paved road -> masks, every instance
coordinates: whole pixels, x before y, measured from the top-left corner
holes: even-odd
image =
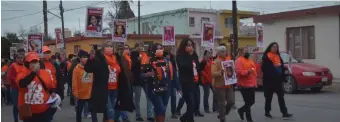
[[[289,112],[294,114],[294,118],[291,120],[285,120],[285,121],[302,122],[339,122],[340,118],[340,83],[336,83],[331,87],[327,88],[321,93],[312,93],[308,91],[300,91],[296,94],[287,94],[285,97]],[[272,120],[264,119],[263,115],[264,113],[264,99],[262,91],[256,92],[256,102],[252,108],[253,119],[257,122],[284,122],[281,118],[281,112],[280,114],[276,96],[273,98],[272,109],[273,107],[272,114],[275,118]],[[72,108],[65,102],[65,103],[62,111],[58,111],[53,122],[75,122],[75,114]],[[1,107],[1,121],[6,122],[13,122],[11,114],[11,106],[5,105]],[[208,114],[205,114],[205,117],[195,118],[196,122],[218,122],[216,117],[218,113],[212,113]],[[227,122],[242,122],[237,118],[237,114],[235,112],[231,112],[231,113],[227,118]],[[241,96],[239,92],[236,92],[236,102],[237,106],[241,106],[243,104]],[[145,116],[146,110],[145,97],[142,97],[141,104],[142,112]],[[167,118],[167,122],[179,122],[179,120],[169,119],[170,112],[168,109]],[[130,120],[134,120],[134,113],[129,114]],[[90,122],[90,119],[84,119],[84,122]],[[182,111],[183,113],[185,110],[185,105]],[[68,98],[65,99],[68,100]],[[101,118],[101,116],[98,117]]]

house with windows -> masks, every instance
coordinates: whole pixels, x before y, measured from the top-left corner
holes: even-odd
[[[304,61],[308,63],[316,64],[321,65],[328,67],[331,71],[335,78],[340,78],[340,5],[336,5],[334,6],[330,6],[315,8],[300,10],[268,14],[256,16],[253,18],[255,23],[262,23],[263,27],[264,47],[265,48],[272,42],[277,42],[281,51],[291,51],[294,58],[302,59]]]
[[[162,34],[162,27],[166,26],[171,25],[175,26],[175,34],[189,35],[189,36],[196,44],[196,49],[199,54],[202,54],[205,49],[201,48],[201,41],[202,21],[208,21],[215,22],[216,27],[215,30],[215,46],[219,45],[220,43],[224,43],[229,44],[228,39],[229,39],[229,35],[232,29],[231,10],[217,10],[209,9],[187,8],[181,8],[183,9],[178,9],[167,11],[160,12],[147,15],[141,16],[140,20],[141,28],[141,34]],[[138,32],[138,17],[128,19],[128,25],[127,29],[128,33],[137,34]],[[247,45],[256,45],[256,36],[242,38],[239,40],[240,46]],[[251,17],[257,15],[257,13],[253,12],[239,11],[238,18]],[[144,41],[145,44],[153,43],[152,41],[148,42]],[[177,47],[181,41],[177,41],[176,43]],[[237,25],[240,25],[239,20]]]

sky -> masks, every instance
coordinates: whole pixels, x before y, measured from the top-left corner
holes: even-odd
[[[43,1],[5,1],[1,0],[1,33],[2,35],[8,32],[12,32],[17,33],[21,29],[28,30],[30,27],[35,26],[40,27],[43,32],[43,13],[42,15]],[[255,11],[263,14],[302,9],[333,5],[340,4],[340,2],[332,1],[238,1],[237,6],[239,10]],[[182,0],[172,1],[171,0],[167,1],[141,1],[141,16],[144,15],[164,11],[182,8],[203,8],[210,9],[210,8],[219,10],[220,9],[232,9],[232,2],[229,0],[218,1],[214,0],[210,1],[186,1]],[[112,4],[111,0],[107,0],[81,1],[70,1],[64,0],[63,5],[65,10],[72,9],[74,10],[69,11],[64,13],[65,28],[69,28],[73,32],[76,30],[80,30],[84,31],[85,27],[86,6],[100,7],[104,7],[105,14],[109,11],[113,11]],[[54,29],[55,28],[61,27],[61,21],[58,17],[54,17],[52,14],[48,14],[48,31],[53,37]],[[58,7],[59,5],[59,1],[51,1],[47,0],[47,7],[51,12],[60,16]],[[138,11],[137,1],[135,0],[134,1],[130,0],[130,6],[137,17]],[[11,19],[11,18],[28,14],[33,14],[27,16]],[[252,23],[252,19],[242,21],[248,23]],[[107,22],[104,22],[104,27],[107,26]],[[42,13],[34,14],[38,12]],[[80,8],[76,9],[73,8]]]

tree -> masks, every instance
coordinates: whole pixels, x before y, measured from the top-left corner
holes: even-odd
[[[10,56],[10,50],[11,44],[10,40],[9,40],[5,37],[2,36],[1,39],[1,58],[9,58]]]
[[[109,11],[107,14],[107,19],[111,20],[114,19],[125,19],[134,18],[135,16],[134,12],[132,11],[130,7],[129,2],[134,2],[132,1],[127,1],[122,0],[118,1],[112,1],[111,4],[112,2],[111,6],[114,10],[113,11]],[[109,26],[112,27],[112,23],[109,23]]]
[[[44,42],[52,40],[55,40],[55,38],[53,38],[49,33],[48,36],[43,35],[43,40]]]
[[[20,43],[23,41],[19,39],[16,33],[6,33],[6,37],[10,43]]]

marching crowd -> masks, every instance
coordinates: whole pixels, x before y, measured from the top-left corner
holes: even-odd
[[[75,106],[76,116],[76,121],[81,122],[83,117],[91,118],[93,122],[98,122],[97,114],[102,113],[104,122],[129,122],[127,112],[135,112],[136,121],[144,121],[141,114],[140,105],[141,92],[144,91],[147,101],[147,121],[165,122],[167,105],[170,104],[172,120],[178,118],[182,122],[194,122],[194,117],[201,117],[205,116],[200,112],[200,87],[203,87],[203,105],[206,113],[211,113],[209,106],[209,95],[211,90],[213,94],[212,112],[218,112],[217,117],[221,122],[225,122],[225,118],[234,107],[237,111],[240,119],[252,122],[251,107],[255,102],[255,90],[257,86],[257,71],[254,63],[247,48],[239,48],[235,62],[235,70],[237,74],[237,84],[231,85],[225,85],[223,74],[226,69],[222,67],[221,62],[227,60],[231,60],[231,55],[224,44],[214,48],[216,57],[211,49],[205,51],[201,60],[195,50],[195,42],[189,39],[183,39],[178,47],[176,55],[170,52],[172,47],[155,43],[144,49],[143,43],[137,43],[133,49],[121,43],[106,42],[101,46],[94,45],[91,51],[80,50],[77,55],[70,54],[66,60],[65,53],[57,53],[53,56],[49,47],[44,46],[42,50],[42,56],[35,52],[29,52],[25,55],[25,50],[19,49],[14,57],[14,63],[2,59],[2,99],[8,104],[12,104],[14,121],[33,122],[50,122],[57,117],[53,116],[62,105],[61,102],[64,98],[64,85],[68,83],[67,94],[70,98],[70,104]],[[262,58],[263,85],[265,101],[265,108],[264,117],[272,118],[270,112],[273,93],[277,94],[281,112],[284,120],[293,116],[287,112],[282,85],[285,81],[286,69],[279,54],[278,44],[274,42],[267,47]],[[244,101],[244,105],[237,109],[235,103],[235,88],[240,91]],[[181,109],[186,102],[186,113],[181,114]],[[180,96],[178,103],[176,96]]]

